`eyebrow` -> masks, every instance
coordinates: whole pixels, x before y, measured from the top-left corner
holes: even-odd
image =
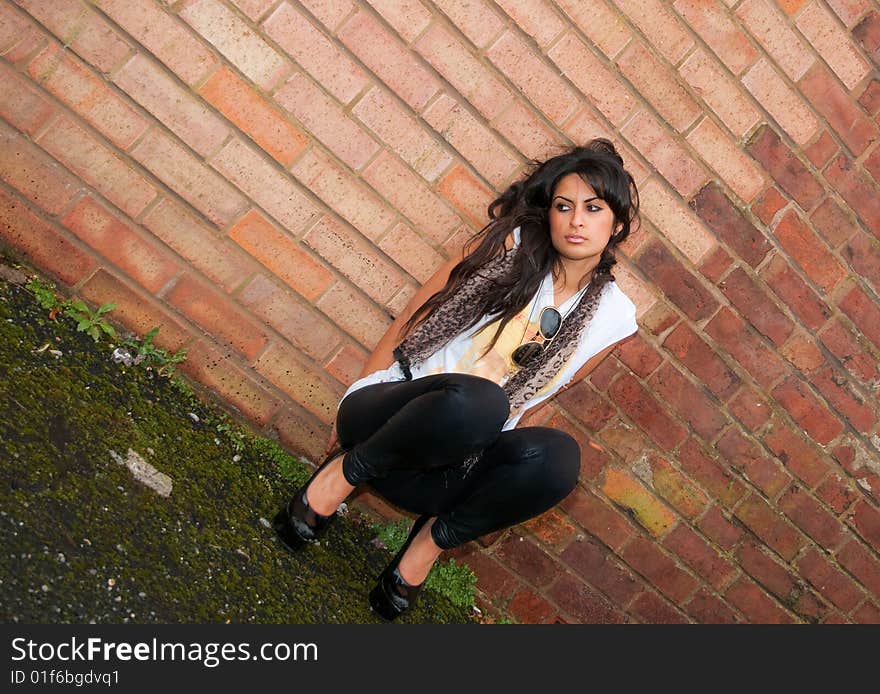
[[[558,195],[554,197],[554,201],[557,198],[561,198],[566,201],[570,203],[574,202],[572,200],[561,195]],[[598,196],[593,196],[593,197],[585,199],[584,202],[589,202],[593,200],[602,199]]]

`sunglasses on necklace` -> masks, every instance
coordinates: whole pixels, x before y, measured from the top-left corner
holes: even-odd
[[[543,308],[539,317],[538,326],[538,332],[533,339],[517,347],[511,354],[511,359],[517,366],[522,367],[526,365],[537,355],[546,349],[559,332],[563,318],[558,309],[551,306]],[[541,338],[540,343],[536,338]]]

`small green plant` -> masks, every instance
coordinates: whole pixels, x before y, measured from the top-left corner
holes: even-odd
[[[159,330],[158,326],[152,329],[140,340],[133,336],[122,341],[121,346],[130,350],[135,364],[143,362],[148,366],[155,368],[159,376],[169,377],[173,375],[175,364],[185,361],[186,357],[186,350],[179,350],[172,355],[166,350],[155,346],[153,341]]]
[[[477,577],[470,568],[463,564],[459,564],[453,559],[437,561],[432,568],[425,582],[426,587],[447,597],[453,604],[466,607],[474,605]],[[373,529],[377,534],[377,540],[393,553],[397,552],[407,538],[412,522],[407,519],[394,522],[374,525]]]
[[[263,459],[276,465],[282,477],[295,485],[302,485],[309,478],[310,472],[305,465],[296,458],[285,451],[276,441],[260,437],[253,437],[251,444],[255,453]]]
[[[25,285],[35,296],[41,307],[49,311],[49,317],[54,320],[56,316],[60,313],[69,317],[77,322],[77,331],[86,333],[92,337],[95,342],[99,341],[102,333],[115,340],[117,336],[114,327],[104,320],[103,315],[110,312],[116,307],[116,303],[106,303],[93,311],[82,300],[59,300],[53,285],[45,283],[38,278],[33,278]]]

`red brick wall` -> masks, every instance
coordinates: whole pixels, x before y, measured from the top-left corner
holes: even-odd
[[[487,202],[522,173],[527,160],[600,134],[618,142],[643,192],[644,228],[630,240],[617,274],[639,308],[641,330],[595,372],[530,421],[567,429],[583,443],[583,482],[558,510],[461,552],[477,571],[485,599],[522,621],[880,622],[880,410],[877,399],[880,346],[880,138],[880,5],[872,0],[594,0],[1,0],[0,5],[0,200],[2,241],[92,302],[117,301],[116,317],[141,333],[161,323],[160,344],[190,350],[186,370],[263,430],[314,460],[322,451],[340,396],[398,310],[471,231],[482,226]]]

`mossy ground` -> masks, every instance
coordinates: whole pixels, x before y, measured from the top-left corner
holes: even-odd
[[[282,549],[268,523],[298,481],[306,478],[309,469],[270,443],[245,434],[219,407],[200,401],[189,390],[140,367],[126,367],[111,360],[109,342],[96,344],[67,320],[51,320],[24,288],[0,279],[0,620],[6,622],[55,623],[371,623],[380,621],[368,608],[367,594],[376,575],[390,559],[390,552],[374,543],[376,534],[357,512],[337,519],[321,543],[294,555]],[[472,611],[428,590],[402,622],[464,623],[473,621]],[[129,469],[113,460],[111,450],[125,457],[130,448],[173,480],[173,492],[165,498],[135,479]]]

